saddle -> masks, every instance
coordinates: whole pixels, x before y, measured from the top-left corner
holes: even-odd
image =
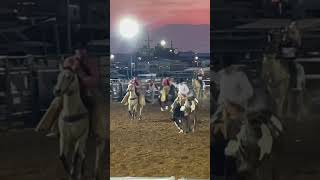
[[[225,104],[224,109],[224,117],[227,118],[234,119],[238,119],[240,117],[241,113],[242,113],[246,110],[243,107],[237,104],[230,102],[229,102]]]

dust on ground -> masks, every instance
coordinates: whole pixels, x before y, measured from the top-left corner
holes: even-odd
[[[128,118],[127,107],[118,103],[112,103],[110,112],[111,116],[110,140],[110,151],[111,155],[110,168],[111,177],[135,176],[136,177],[170,177],[168,176],[183,177],[208,178],[210,173],[210,161],[209,116],[209,108],[206,107],[207,110],[201,110],[198,114],[198,123],[197,128],[194,133],[188,134],[179,134],[178,130],[170,119],[170,112],[161,112],[159,105],[146,105],[143,115],[143,120],[131,122]]]

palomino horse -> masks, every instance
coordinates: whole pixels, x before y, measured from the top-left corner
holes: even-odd
[[[131,120],[134,120],[139,108],[139,119],[142,120],[142,114],[143,108],[146,104],[144,96],[144,93],[142,93],[142,89],[139,93],[139,97],[137,94],[136,89],[133,84],[129,84],[129,85],[127,90],[129,94],[128,101],[128,110]]]
[[[80,179],[83,173],[83,165],[86,155],[86,143],[88,138],[89,132],[89,120],[88,111],[82,101],[80,96],[80,92],[78,76],[70,69],[63,69],[58,76],[58,80],[56,85],[54,91],[55,96],[62,96],[63,100],[63,107],[59,119],[58,124],[60,136],[59,138],[60,146],[60,158],[64,166],[64,167],[71,179],[77,178]],[[73,157],[68,157],[70,153]],[[72,162],[67,162],[72,158]],[[79,164],[79,169],[76,168]]]
[[[164,86],[160,92],[159,99],[160,105],[162,110],[168,110],[168,106],[169,102],[168,99],[169,101],[169,96],[170,86]]]
[[[290,75],[287,68],[281,64],[280,60],[276,58],[276,54],[267,54],[263,60],[262,65],[262,78],[264,81],[267,87],[267,89],[273,100],[276,108],[275,113],[280,117],[282,117],[285,109],[285,102],[288,96],[290,81]]]
[[[199,100],[201,100],[203,95],[203,92],[201,88],[202,86],[199,80],[195,79],[192,79],[192,86],[195,93],[196,98]]]

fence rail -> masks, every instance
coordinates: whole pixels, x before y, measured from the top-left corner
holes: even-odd
[[[208,179],[204,179],[188,178],[176,178],[173,176],[171,177],[110,177],[110,180],[177,180],[175,179],[180,180],[209,180],[209,177]]]
[[[39,120],[41,116],[46,110],[50,104],[53,98],[53,88],[56,82],[57,76],[59,72],[59,65],[62,61],[64,57],[44,56],[34,56],[29,55],[25,56],[0,56],[0,81],[5,83],[0,88],[0,128],[8,129],[9,128],[34,127]],[[109,89],[109,83],[106,83],[108,64],[108,57],[99,57],[98,60],[100,76],[100,87],[103,89]]]

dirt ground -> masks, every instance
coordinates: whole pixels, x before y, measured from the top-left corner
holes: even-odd
[[[111,160],[110,165],[110,172],[112,177],[128,176],[145,177],[167,177],[171,176],[180,177],[207,178],[210,176],[210,164],[209,116],[209,109],[200,111],[198,115],[199,119],[198,126],[194,134],[179,134],[178,130],[169,118],[170,116],[169,112],[161,112],[158,104],[154,105],[148,105],[145,109],[142,121],[129,122],[127,108],[119,103],[112,103],[110,112],[111,116],[110,143]]]
[[[285,142],[283,145],[283,150],[279,157],[278,170],[280,172],[281,176],[280,180],[316,180],[320,179],[320,130],[319,132],[320,126],[319,116],[308,119],[304,118],[304,121],[296,124],[292,123],[286,128]]]
[[[143,120],[139,122],[128,123],[126,108],[118,104],[112,104],[111,117],[111,160],[110,164],[111,172],[111,176],[166,176],[207,178],[209,175],[209,133],[208,118],[206,113],[203,114],[198,128],[194,134],[187,135],[179,134],[177,129],[168,118],[169,112],[160,112],[158,106],[148,107]],[[0,131],[0,180],[61,180],[65,179],[65,174],[61,163],[58,158],[58,138],[47,138],[44,133],[37,133],[30,129],[20,130]],[[278,156],[277,168],[281,176],[280,180],[320,180],[320,123],[319,118],[304,119],[304,123],[292,124],[286,128],[286,140],[283,151]],[[86,172],[87,177],[93,166],[94,145],[91,137],[88,147],[88,159]],[[107,176],[109,168],[109,160],[105,160],[105,168],[106,179],[110,179]]]
[[[3,180],[64,180],[66,176],[62,164],[58,158],[59,148],[57,138],[52,138],[46,137],[44,133],[36,133],[31,129],[26,130],[12,130],[4,132],[0,132],[0,179]],[[90,138],[88,146],[88,158],[86,166],[86,180],[89,176],[89,171],[92,172],[94,156],[94,139]],[[108,177],[109,170],[108,163],[105,163],[105,177]],[[106,158],[104,162],[109,162]]]

